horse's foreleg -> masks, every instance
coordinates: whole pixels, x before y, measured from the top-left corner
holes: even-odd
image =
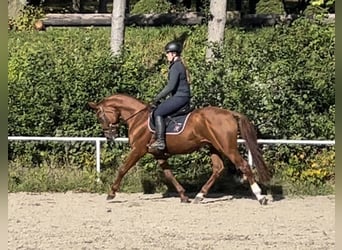
[[[163,159],[162,161],[161,159],[157,161],[159,165],[163,170],[163,172],[165,177],[168,182],[172,183],[179,195],[182,203],[187,203],[189,202],[189,198],[185,195],[185,190],[181,185],[176,179],[173,174],[167,162],[167,160]]]
[[[197,194],[193,202],[194,203],[198,203],[202,201],[209,191],[212,186],[221,175],[224,169],[224,165],[222,159],[219,154],[218,152],[213,149],[211,150],[212,170],[212,174],[208,180],[203,186],[201,189],[200,193]]]
[[[110,200],[114,198],[117,191],[119,190],[120,184],[123,178],[126,174],[136,163],[144,154],[144,153],[133,149],[129,154],[123,165],[119,167],[117,175],[111,187],[111,191],[108,193],[107,200]]]

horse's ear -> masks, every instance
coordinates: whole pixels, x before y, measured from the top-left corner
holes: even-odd
[[[88,102],[89,107],[92,109],[97,110],[98,108],[97,104],[93,102]]]

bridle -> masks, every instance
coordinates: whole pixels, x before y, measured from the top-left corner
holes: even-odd
[[[105,121],[108,125],[108,128],[104,129],[103,130],[105,134],[114,135],[118,134],[117,133],[117,127],[120,125],[117,123],[110,123],[106,115],[106,112],[109,112],[117,115],[118,117],[119,113],[120,112],[111,110],[109,111],[104,111],[103,107],[101,105],[99,109],[97,112],[101,112],[98,115],[98,117]],[[150,107],[148,106],[146,106],[146,107],[138,111],[127,118],[122,121],[126,122],[134,117],[140,113]]]
[[[103,129],[103,130],[105,134],[116,135],[117,131],[117,127],[120,126],[116,123],[112,123],[108,120],[107,115],[106,117],[106,112],[110,112],[110,113],[117,114],[118,116],[118,112],[114,111],[108,111],[105,112],[102,106],[100,106],[99,110],[97,112],[99,113],[98,116],[100,118],[108,124],[108,128]]]

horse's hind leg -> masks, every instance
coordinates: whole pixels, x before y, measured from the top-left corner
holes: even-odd
[[[218,151],[217,151],[213,148],[211,148],[212,171],[212,174],[208,180],[202,187],[200,193],[198,193],[193,201],[193,203],[198,203],[203,200],[205,195],[209,192],[210,189],[216,181],[221,175],[224,169],[224,166],[223,161]]]
[[[173,174],[167,162],[167,160],[163,159],[159,159],[158,162],[160,166],[163,170],[164,175],[167,181],[169,181],[176,189],[180,197],[182,203],[187,203],[189,202],[189,198],[185,195],[185,190],[176,179]]]
[[[261,190],[259,186],[255,180],[253,173],[250,167],[246,161],[242,157],[237,150],[230,150],[227,155],[232,162],[238,167],[246,177],[249,183],[254,194],[261,205],[265,205],[267,202],[267,200],[265,196],[261,194]]]

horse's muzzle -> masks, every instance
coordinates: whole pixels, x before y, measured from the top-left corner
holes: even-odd
[[[118,126],[113,124],[111,125],[110,125],[108,129],[104,129],[103,132],[104,132],[104,136],[105,136],[107,140],[112,141],[114,141],[118,134],[117,132],[117,128]]]

